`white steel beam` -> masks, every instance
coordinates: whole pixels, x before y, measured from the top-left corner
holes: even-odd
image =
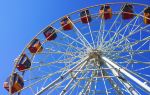
[[[118,65],[107,58],[103,56],[101,58],[110,65],[115,68],[120,72],[132,80],[145,90],[148,92],[150,92],[150,87],[143,82],[132,75],[123,68]]]
[[[115,69],[111,69],[112,72],[115,76],[119,76],[116,78],[120,81],[118,82],[121,82],[126,89],[129,94],[132,95],[138,95],[138,92],[136,92],[130,83],[120,75],[119,74]],[[106,61],[105,63],[108,67],[112,68],[111,64],[110,66]]]

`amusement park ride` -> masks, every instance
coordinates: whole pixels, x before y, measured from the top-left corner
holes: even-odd
[[[119,3],[113,3],[101,4],[84,8],[60,18],[50,24],[36,35],[26,47],[23,51],[15,61],[14,68],[11,74],[8,78],[4,83],[4,87],[8,92],[9,94],[26,95],[25,93],[29,93],[28,95],[67,95],[98,95],[102,94],[105,95],[148,95],[150,92],[150,29],[150,6],[145,4],[131,3],[117,2]]]

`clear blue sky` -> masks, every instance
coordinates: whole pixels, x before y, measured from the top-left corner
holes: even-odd
[[[74,11],[88,6],[97,4],[101,4],[109,2],[130,2],[145,3],[150,5],[150,0],[0,0],[0,91],[0,95],[7,95],[7,91],[3,88],[3,83],[7,77],[11,73],[13,66],[13,60],[20,54],[22,50],[26,45],[40,30],[46,26],[51,22],[64,15]]]

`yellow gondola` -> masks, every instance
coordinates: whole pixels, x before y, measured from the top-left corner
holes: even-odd
[[[24,71],[26,69],[30,68],[31,64],[30,60],[27,56],[26,54],[22,54],[19,59],[19,60],[16,65],[17,69],[20,71]]]
[[[61,25],[64,31],[65,30],[70,30],[74,27],[73,26],[69,17],[67,16],[63,17],[63,19],[61,21]]]
[[[42,51],[43,49],[43,48],[39,40],[40,39],[35,38],[30,44],[28,48],[31,53],[37,53],[38,51],[38,53]]]
[[[4,88],[12,94],[19,91],[24,87],[24,83],[23,78],[16,73],[12,74],[14,75],[8,77],[6,81],[5,80],[3,87],[4,85]]]
[[[56,31],[53,27],[49,26],[44,30],[44,32],[43,33],[47,40],[50,41],[56,39],[57,35],[55,32]]]
[[[108,4],[104,5],[102,5],[100,10],[99,13],[101,18],[106,19],[111,19],[112,17],[112,10]]]

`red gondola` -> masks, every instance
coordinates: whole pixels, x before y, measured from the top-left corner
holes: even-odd
[[[64,31],[65,30],[71,30],[73,27],[72,23],[71,22],[71,21],[68,16],[67,16],[63,17],[63,19],[61,21],[61,25]]]
[[[144,14],[144,23],[146,24],[150,24],[150,7],[146,8],[145,7]]]
[[[134,17],[133,10],[133,6],[130,4],[125,4],[123,7],[122,12],[123,10],[122,14],[122,18],[125,19],[130,19]]]
[[[12,74],[14,75],[8,77],[6,81],[5,80],[3,87],[4,85],[4,88],[12,94],[21,90],[24,86],[23,78],[21,77],[16,73]]]
[[[19,60],[16,65],[17,69],[20,71],[24,71],[26,69],[30,68],[31,64],[30,60],[27,56],[26,54],[22,54],[19,59]]]
[[[112,10],[108,4],[104,5],[102,5],[100,10],[99,13],[101,18],[106,19],[111,19],[112,17]]]
[[[56,32],[55,34],[55,29],[53,27],[49,26],[43,31],[45,32],[43,32],[45,36],[48,41],[54,40],[57,36]]]
[[[87,23],[91,22],[91,17],[88,9],[85,9],[81,11],[80,16],[82,23]]]
[[[42,51],[43,49],[43,48],[39,40],[40,39],[36,39],[36,37],[30,44],[28,48],[31,53],[37,53],[38,51],[38,53]]]

